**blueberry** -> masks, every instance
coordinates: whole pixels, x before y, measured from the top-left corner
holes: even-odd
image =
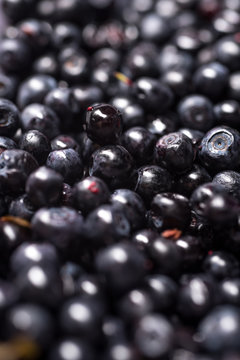
[[[39,243],[35,243],[23,243],[18,246],[12,254],[10,260],[10,269],[14,274],[18,274],[19,270],[27,269],[33,266],[38,266],[47,268],[48,267],[52,267],[57,269],[59,264],[59,260],[57,252],[54,246],[46,242]]]
[[[240,107],[239,103],[235,100],[224,100],[214,106],[214,113],[216,120],[217,124],[222,124],[228,126],[238,127],[238,121],[240,113]]]
[[[0,135],[3,136],[13,136],[18,128],[19,126],[19,112],[16,106],[11,101],[6,99],[0,98]]]
[[[38,130],[50,139],[58,135],[60,131],[59,128],[59,120],[56,114],[48,107],[41,104],[36,103],[28,105],[24,108],[21,114],[21,120],[20,122],[23,130],[25,131]]]
[[[153,313],[149,313],[140,320],[136,328],[134,336],[135,342],[141,354],[145,357],[152,359],[157,359],[168,354],[171,350],[173,345],[174,337],[174,333],[173,328],[171,324],[164,316],[157,314]]]
[[[120,239],[128,237],[130,233],[131,229],[130,223],[123,210],[110,205],[101,205],[91,212],[89,214],[86,219],[85,224],[85,235],[90,241],[93,247],[96,247],[115,242]]]
[[[160,43],[166,39],[170,34],[171,32],[171,28],[165,19],[154,13],[150,13],[146,15],[145,15],[142,20],[140,24],[140,32],[143,39],[149,41]]]
[[[192,80],[189,72],[185,71],[181,69],[171,69],[164,73],[164,74],[161,79],[162,79],[163,83],[164,83],[170,87],[174,94],[177,99],[181,99],[183,97],[187,95],[192,91],[193,87]]]
[[[144,289],[146,290],[153,302],[153,306],[155,310],[163,312],[168,311],[173,309],[176,304],[178,289],[177,285],[174,280],[169,277],[165,275],[159,274],[153,274],[148,276],[145,280]]]
[[[45,50],[49,46],[51,37],[51,32],[52,28],[48,22],[35,19],[27,19],[25,20],[24,20],[18,24],[19,36],[21,38],[29,45],[34,52],[38,54]]]
[[[162,274],[174,275],[178,273],[180,268],[181,262],[181,253],[175,243],[168,239],[160,237],[156,237],[149,245],[147,249],[149,256],[157,270]]]
[[[33,265],[26,268],[20,270],[17,274],[14,280],[15,285],[19,292],[20,299],[26,301],[42,304],[46,306],[54,307],[58,305],[62,299],[62,285],[61,280],[59,274],[56,270],[51,267],[44,267],[37,265]]]
[[[70,88],[61,87],[57,87],[48,92],[44,100],[44,104],[52,109],[57,115],[60,121],[60,127],[62,131],[67,131],[69,127],[73,125],[73,122],[74,110],[76,110],[77,104],[75,104],[74,99],[74,98],[70,89]]]
[[[93,350],[89,344],[77,338],[71,337],[66,337],[60,340],[52,347],[48,360],[93,360],[95,355]]]
[[[239,186],[240,182],[240,173],[232,170],[227,170],[229,171],[224,171],[220,172],[214,176],[213,181],[213,183],[219,184],[219,185],[223,186],[228,193],[233,196],[237,199],[240,200],[240,190]]]
[[[219,283],[220,299],[221,303],[225,304],[229,304],[238,306],[240,297],[240,282],[238,278],[234,278],[236,279],[227,279],[222,281],[220,285]]]
[[[133,182],[134,182],[133,187],[134,191],[135,191],[147,202],[151,202],[152,198],[157,194],[165,191],[169,191],[172,186],[172,179],[170,173],[165,169],[155,165],[148,165],[150,166],[145,166],[138,169],[137,173],[134,177]]]
[[[24,133],[21,139],[19,144],[21,149],[26,151],[33,155],[40,165],[44,164],[51,150],[51,147],[49,139],[41,132],[37,130],[29,130]]]
[[[77,142],[74,138],[68,135],[60,135],[52,139],[51,144],[52,151],[56,150],[73,149],[78,153],[80,152],[79,144]]]
[[[63,176],[65,182],[69,183],[70,185],[77,181],[77,180],[81,179],[83,172],[83,168],[81,159],[78,153],[74,150],[70,148],[69,149],[57,150],[50,152],[47,159],[46,164],[46,166],[59,173]]]
[[[75,44],[80,42],[81,36],[81,32],[80,32],[78,27],[75,25],[69,22],[58,22],[53,28],[52,35],[52,39],[54,47],[58,50],[62,48],[71,44]]]
[[[205,271],[213,276],[218,280],[221,280],[229,277],[233,277],[238,276],[239,272],[239,264],[237,260],[234,255],[221,251],[216,251],[211,254],[208,255],[204,261],[203,266],[204,271]]]
[[[214,123],[213,106],[211,102],[207,97],[200,95],[189,95],[182,99],[178,106],[178,112],[181,122],[183,126],[202,131],[205,131],[210,129]]]
[[[73,191],[74,203],[77,209],[81,211],[86,214],[103,204],[108,202],[110,197],[110,193],[108,188],[104,181],[99,178],[91,176],[86,178],[79,182],[74,185]]]
[[[62,176],[53,170],[43,166],[39,168],[30,175],[26,183],[26,193],[30,201],[36,208],[46,206],[50,206],[55,204],[59,202],[63,185],[63,180]]]
[[[30,173],[37,169],[38,165],[34,157],[29,153],[23,150],[14,149],[10,149],[3,152],[0,157],[0,192],[9,192],[17,194],[22,191],[25,185],[26,180]]]
[[[240,100],[240,85],[239,87],[240,71],[232,73],[229,77],[229,85],[228,83],[229,91],[229,97],[238,101]]]
[[[184,172],[191,168],[195,156],[193,146],[191,140],[185,135],[181,133],[170,133],[164,136],[157,141],[155,148],[155,161],[157,165],[165,167],[167,170],[178,173]]]
[[[117,109],[112,106],[108,104],[98,104],[100,105],[95,105],[88,107],[86,117],[86,131],[89,138],[93,141],[99,144],[103,145],[107,145],[116,142],[119,138],[121,134],[122,130],[122,120],[121,113]]]
[[[99,313],[98,308],[95,303],[81,299],[81,297],[74,297],[64,303],[62,307],[59,315],[59,319],[63,334],[67,335],[80,337],[84,339],[92,340],[96,341],[100,335],[101,313]]]
[[[130,223],[132,231],[142,227],[144,225],[145,219],[145,212],[146,210],[143,201],[140,196],[136,193],[128,189],[116,189],[111,196],[110,201],[114,207],[121,209],[123,211]]]
[[[216,308],[205,317],[199,325],[198,329],[201,343],[201,346],[207,351],[211,353],[220,353],[225,352],[229,350],[233,351],[234,350],[239,351],[239,344],[238,340],[240,332],[240,328],[239,326],[240,320],[240,316],[239,309],[235,307],[226,305]]]
[[[113,291],[117,293],[124,292],[132,288],[138,284],[141,280],[145,272],[144,265],[145,260],[143,256],[132,244],[126,243],[118,243],[118,244],[110,246],[102,250],[97,254],[96,261],[96,267],[98,271],[104,278],[108,287]]]
[[[78,84],[79,82],[83,82],[87,79],[89,70],[88,63],[89,65],[89,60],[86,54],[82,52],[78,51],[70,56],[64,61],[59,65],[60,69],[61,77],[66,81],[71,84]]]
[[[147,292],[143,290],[139,289],[134,289],[130,291],[126,294],[126,295],[122,297],[118,305],[118,309],[121,316],[125,321],[129,323],[137,321],[139,319],[153,310],[153,302],[151,298]]]
[[[76,238],[78,239],[82,235],[83,227],[83,220],[81,216],[73,209],[65,207],[55,207],[50,208],[42,208],[37,211],[34,216],[32,220],[32,227],[33,231],[38,238],[45,239],[49,239],[51,243],[61,250],[65,250],[70,247],[70,249],[73,242]]]
[[[133,157],[138,164],[142,165],[151,162],[153,155],[153,151],[155,142],[155,138],[153,134],[149,131],[142,127],[132,127],[124,133],[121,139],[121,143],[129,152]]]
[[[185,229],[189,225],[190,219],[190,208],[189,204],[188,199],[183,196],[179,194],[173,193],[162,193],[154,196],[151,205],[149,213],[149,223],[153,228],[159,231],[166,229]]]
[[[46,348],[50,344],[53,339],[54,335],[54,325],[52,317],[48,311],[42,307],[33,303],[21,303],[14,306],[7,312],[5,321],[6,331],[7,336],[11,338],[17,337],[19,336],[28,338],[36,343],[41,349]]]
[[[57,87],[57,85],[56,80],[52,77],[48,75],[44,75],[38,74],[40,75],[35,75],[28,78],[23,82],[19,88],[17,96],[17,100],[18,106],[22,109],[26,107],[27,105],[35,103],[42,103],[47,93]]]
[[[29,47],[26,42],[20,39],[2,39],[0,46],[0,64],[3,69],[7,72],[21,75],[21,72],[26,70],[29,66],[32,55]]]
[[[202,164],[208,169],[214,172],[231,169],[232,170],[238,166],[239,162],[240,150],[239,151],[240,136],[239,132],[235,129],[229,127],[223,126],[221,127],[216,127],[207,132],[203,138],[201,144],[199,151],[199,157]]]
[[[131,156],[127,150],[123,147],[119,145],[110,145],[108,146],[102,147],[94,152],[91,158],[89,172],[90,176],[94,176],[102,178],[111,188],[115,188],[127,184],[129,176],[130,176],[133,170],[133,160]]]
[[[206,277],[202,275],[194,275],[188,277],[182,281],[178,296],[178,301],[177,305],[178,313],[184,318],[191,322],[194,317],[196,319],[201,318],[207,314],[214,304],[215,288],[212,281]]]
[[[33,216],[35,211],[35,207],[31,203],[29,199],[26,194],[24,194],[11,201],[10,205],[9,206],[8,213],[13,216],[22,218],[29,221],[32,217]]]
[[[169,114],[154,116],[150,120],[147,125],[147,129],[154,135],[158,138],[163,136],[169,133],[176,131],[177,127],[177,121],[176,116],[173,115],[175,114],[170,113]]]
[[[17,78],[13,76],[9,76],[4,74],[0,74],[0,98],[4,98],[6,99],[13,100],[15,96],[16,90],[16,89],[18,82]]]
[[[56,58],[55,54],[49,53],[46,54],[36,59],[33,64],[33,69],[34,73],[39,74],[43,74],[48,75],[53,77],[57,77],[59,72],[59,65]]]
[[[237,70],[239,70],[239,65],[240,53],[240,46],[238,42],[234,41],[234,37],[232,36],[227,36],[218,40],[215,46],[217,56],[219,61],[226,66],[232,71]]]
[[[173,96],[172,92],[168,86],[153,78],[143,77],[137,79],[134,85],[134,93],[136,98],[140,105],[142,105],[147,111],[152,112],[163,112],[167,110],[171,105],[173,100]]]
[[[211,177],[205,169],[206,168],[199,166],[201,165],[194,164],[191,170],[184,174],[179,177],[176,182],[176,187],[179,193],[180,193],[186,196],[191,196],[192,192],[196,189],[201,185],[205,183],[207,183],[211,181]]]
[[[194,75],[193,81],[197,92],[201,93],[210,98],[217,99],[221,97],[226,89],[227,88],[229,72],[228,68],[218,62],[214,62],[202,66],[198,68]]]
[[[132,241],[136,246],[139,250],[145,252],[147,249],[150,243],[157,237],[158,237],[158,233],[150,229],[143,229],[138,231],[133,235],[132,240]]]

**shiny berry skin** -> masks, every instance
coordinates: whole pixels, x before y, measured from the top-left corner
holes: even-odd
[[[144,229],[136,232],[133,236],[131,240],[139,250],[145,252],[151,242],[157,237],[158,237],[158,233],[150,229]]]
[[[63,184],[63,179],[61,175],[53,170],[44,166],[37,169],[37,170],[30,174],[26,183],[26,193],[31,203],[37,208],[45,206],[49,206],[54,205],[59,202],[61,195]]]
[[[237,127],[238,129],[238,121],[240,114],[240,106],[237,100],[224,100],[214,106],[214,113],[216,120],[217,123],[223,125]]]
[[[28,105],[30,104],[37,103],[42,103],[44,99],[48,92],[57,87],[57,83],[55,79],[52,77],[48,75],[37,74],[30,77],[25,80],[21,85],[18,90],[17,98],[17,102],[18,106],[22,109]]]
[[[57,150],[70,149],[68,148],[74,149],[78,154],[80,151],[79,145],[77,142],[74,138],[68,135],[60,135],[53,139],[52,138],[51,145],[52,151]]]
[[[161,137],[169,133],[176,131],[177,127],[177,120],[173,113],[166,113],[168,114],[154,116],[153,119],[151,118],[147,125],[147,129],[157,138]]]
[[[226,192],[222,186],[216,183],[210,182],[211,183],[207,183],[203,184],[197,188],[195,190],[192,194],[191,199],[190,197],[190,202],[194,211],[200,216],[206,217],[207,213],[207,208],[209,200],[213,198],[216,195],[220,195]]]
[[[229,304],[238,306],[240,299],[240,282],[238,278],[235,278],[231,279],[227,279],[221,282],[223,283],[219,284],[220,298],[221,303],[225,304]]]
[[[137,192],[146,202],[150,202],[155,195],[162,192],[171,190],[172,184],[172,179],[170,173],[165,169],[161,167],[153,165],[148,165],[150,166],[145,166],[138,169],[136,174],[133,180],[133,190]]]
[[[144,111],[142,107],[138,104],[132,101],[127,97],[121,96],[117,97],[117,96],[111,100],[111,104],[120,110],[121,114],[122,114],[123,124],[124,129],[128,129],[136,126],[140,126],[144,125]]]
[[[0,64],[3,69],[8,73],[20,74],[28,68],[32,55],[29,47],[25,42],[20,39],[2,39],[0,46]]]
[[[229,97],[238,101],[240,100],[240,85],[239,87],[240,71],[232,73],[229,77],[229,83],[228,85],[229,89],[228,94],[229,92]]]
[[[240,173],[232,170],[227,170],[229,171],[223,171],[215,175],[213,179],[213,183],[219,184],[219,185],[223,186],[226,191],[231,195],[237,199],[240,200]]]
[[[7,313],[6,316],[5,325],[6,333],[9,338],[18,337],[23,337],[28,338],[33,341],[40,346],[40,349],[48,347],[51,343],[53,339],[54,335],[54,327],[53,318],[47,310],[41,306],[37,305],[33,303],[22,303],[14,305]]]
[[[18,193],[22,191],[25,185],[27,178],[38,166],[37,162],[33,156],[29,153],[23,150],[14,149],[10,149],[3,152],[0,157],[0,192],[5,192]]]
[[[19,112],[16,106],[9,100],[2,98],[0,98],[0,136],[13,136],[19,126]]]
[[[178,192],[186,196],[191,196],[192,192],[199,186],[203,184],[211,181],[211,177],[208,173],[204,168],[197,164],[194,164],[191,170],[184,174],[179,177],[176,182],[176,187]]]
[[[94,105],[87,108],[86,119],[86,131],[89,138],[93,141],[97,143],[102,145],[106,145],[114,143],[118,140],[121,134],[122,130],[122,117],[120,111],[108,104],[100,104],[98,105]]]
[[[81,181],[75,184],[73,191],[73,196],[75,207],[79,210],[86,214],[103,204],[109,203],[110,192],[107,186],[104,181],[96,177],[92,176],[85,178]]]
[[[212,62],[202,66],[198,68],[194,75],[193,82],[195,86],[195,91],[203,94],[208,97],[213,99],[217,99],[221,97],[226,89],[227,88],[229,71],[227,67],[218,62]]]
[[[168,86],[153,78],[143,77],[136,80],[134,84],[134,93],[136,98],[140,105],[142,105],[147,111],[152,112],[163,112],[167,110],[171,106],[173,99],[173,94]]]
[[[201,340],[200,341],[201,347],[209,353],[217,354],[221,354],[230,351],[239,351],[240,345],[239,347],[240,323],[240,313],[238,308],[230,305],[224,305],[226,306],[221,306],[214,309],[203,319],[199,325],[198,332]]]
[[[163,167],[172,172],[180,173],[186,171],[191,168],[195,156],[193,146],[191,140],[185,135],[181,133],[171,133],[160,138],[157,142],[155,146],[155,160],[156,164]]]
[[[191,78],[190,73],[181,69],[171,69],[164,73],[161,79],[166,85],[168,85],[173,92],[176,98],[179,99],[187,95],[191,92],[193,87]]]
[[[33,155],[40,165],[44,164],[51,150],[51,145],[49,139],[41,132],[37,130],[29,130],[24,133],[21,139],[19,144],[21,149],[26,151]]]
[[[229,253],[221,251],[216,251],[206,257],[203,264],[203,269],[206,273],[211,274],[215,279],[220,280],[227,278],[235,277],[239,275],[239,264],[237,258],[233,255]]]
[[[211,278],[203,275],[198,275],[188,276],[187,274],[186,278],[181,280],[181,286],[179,290],[177,304],[177,310],[180,316],[186,319],[191,322],[195,319],[201,318],[207,314],[214,304],[215,291],[216,291],[214,284]]]
[[[37,130],[41,132],[50,139],[58,135],[60,131],[59,128],[59,120],[56,114],[48,107],[41,104],[35,103],[29,105],[24,108],[21,114],[21,126],[24,131]]]
[[[216,173],[217,171],[226,170],[230,169],[231,170],[235,169],[239,164],[240,152],[240,133],[236,130],[225,126],[220,127],[216,127],[207,132],[203,138],[200,147],[199,152],[199,156],[200,160],[204,167]]]
[[[180,269],[181,261],[181,252],[173,241],[162,237],[157,237],[148,245],[147,252],[157,272],[160,272],[161,274],[165,274],[173,276],[177,275]]]
[[[82,216],[77,213],[74,209],[66,207],[53,207],[51,208],[42,208],[37,211],[32,219],[32,226],[33,232],[37,238],[50,240],[49,241],[53,244],[60,250],[65,250],[70,247],[70,250],[73,240],[74,240],[82,235],[83,227],[83,220]]]
[[[227,36],[222,38],[216,43],[215,48],[216,54],[218,58],[219,61],[226,66],[232,71],[234,71],[239,70],[240,50],[240,44],[236,42],[232,36]]]
[[[60,276],[56,269],[50,266],[48,267],[43,267],[39,265],[33,265],[21,270],[16,274],[14,281],[15,285],[19,292],[20,300],[27,301],[37,303],[47,306],[55,308],[59,304],[62,299],[63,295],[62,284]]]
[[[149,313],[140,319],[140,320],[136,327],[134,337],[135,342],[142,356],[151,359],[157,359],[162,357],[168,354],[172,349],[173,344],[174,340],[174,331],[172,326],[170,322],[163,316],[156,313]]]
[[[20,268],[22,270],[26,268],[29,268],[34,265],[44,267],[52,267],[57,269],[59,265],[59,259],[58,254],[56,248],[52,245],[46,242],[36,243],[33,242],[29,243],[24,242],[15,249],[11,256],[10,261],[10,268],[13,274],[17,274]]]
[[[92,84],[88,84],[90,85],[77,85],[71,88],[71,93],[73,98],[74,104],[78,104],[78,106],[77,113],[81,112],[81,113],[86,111],[87,107],[88,107],[93,104],[101,103],[103,100],[103,93],[101,89],[99,87]]]
[[[142,165],[151,162],[153,155],[153,151],[155,143],[155,138],[153,134],[145,128],[141,127],[132,127],[124,133],[121,139],[121,143],[129,152],[133,157],[138,164]]]
[[[134,289],[130,291],[124,296],[120,300],[117,307],[120,314],[123,319],[128,323],[134,322],[139,319],[153,310],[153,302],[151,298],[148,293],[144,290],[140,289]]]
[[[50,354],[48,360],[94,360],[94,356],[95,356],[94,352],[91,346],[86,342],[74,337],[64,337],[64,338],[60,340],[54,345],[50,351]]]
[[[53,44],[56,49],[61,49],[72,44],[76,44],[80,39],[81,38],[81,34],[78,27],[73,24],[69,22],[59,22],[53,27],[52,38]]]
[[[60,311],[59,317],[60,325],[62,329],[62,333],[67,335],[80,337],[86,340],[95,341],[97,340],[100,334],[101,315],[102,315],[99,311],[98,306],[95,302],[84,300],[79,296],[75,296],[77,297],[72,298],[64,303]]]
[[[18,81],[16,77],[3,74],[0,74],[0,98],[4,98],[6,99],[13,100],[15,96]]]
[[[62,175],[66,183],[72,184],[76,181],[80,179],[81,179],[83,172],[83,167],[81,159],[79,155],[75,150],[71,149],[65,149],[61,150],[56,150],[49,153],[46,163],[46,166],[54,170]]]
[[[33,69],[34,73],[39,74],[43,74],[48,75],[53,77],[57,77],[58,75],[59,69],[59,65],[58,63],[55,55],[50,53],[48,53],[44,55],[37,58],[33,64]]]
[[[214,123],[213,106],[211,102],[207,97],[200,95],[189,95],[180,102],[178,106],[178,112],[181,122],[184,127],[188,127],[196,130],[205,131],[211,128]]]
[[[89,245],[95,247],[100,247],[104,245],[113,243],[122,238],[127,238],[130,234],[131,229],[129,221],[126,216],[123,210],[115,207],[111,205],[101,205],[94,210],[88,214],[84,225],[85,229],[85,235],[89,240]]]
[[[184,235],[180,237],[180,238],[176,240],[176,245],[180,253],[182,264],[182,268],[186,271],[195,271],[199,268],[200,263],[201,264],[203,259],[206,254],[205,244],[203,242],[202,238],[198,236],[188,235]]]
[[[144,226],[145,220],[145,214],[146,210],[143,201],[139,195],[133,191],[128,189],[116,189],[112,194],[110,198],[110,202],[114,207],[122,210],[129,221],[132,230],[135,230],[140,228]]]
[[[1,280],[0,283],[0,292],[1,296],[0,301],[0,316],[2,317],[3,314],[6,314],[6,311],[13,306],[18,302],[19,298],[18,292],[15,286],[12,284],[10,282]]]
[[[35,212],[35,208],[31,203],[28,198],[26,194],[24,194],[11,201],[10,205],[9,203],[8,213],[13,216],[22,218],[26,220],[30,221]]]
[[[67,131],[73,124],[73,118],[74,112],[77,108],[77,103],[76,105],[71,91],[69,88],[62,87],[56,87],[47,93],[46,97],[44,99],[44,104],[52,109],[57,115],[60,121],[60,129],[63,131]]]
[[[70,84],[77,84],[85,81],[88,77],[88,73],[89,69],[88,64],[89,60],[87,54],[86,54],[82,51],[77,51],[73,54],[68,57],[60,63],[60,69],[61,77]]]
[[[93,153],[91,158],[89,172],[90,176],[95,176],[103,179],[111,188],[115,188],[120,186],[124,186],[128,181],[131,174],[133,170],[133,161],[132,157],[127,150],[123,147],[119,145],[110,145],[108,146],[102,147],[97,150]]]
[[[18,24],[19,36],[22,39],[28,44],[34,53],[38,54],[45,50],[46,50],[50,43],[52,29],[50,24],[48,22],[34,19],[27,19],[25,20],[24,20]]]
[[[176,304],[177,295],[178,291],[178,287],[174,280],[169,277],[165,275],[159,274],[153,274],[146,277],[144,283],[144,288],[149,295],[153,302],[153,306],[156,311],[165,312],[173,309]]]
[[[189,203],[187,198],[179,194],[173,193],[162,193],[156,195],[153,199],[151,205],[148,218],[150,226],[159,231],[163,229],[185,229],[189,225],[190,219],[190,208]]]
[[[140,283],[145,272],[144,268],[144,264],[145,260],[143,256],[131,243],[120,243],[107,247],[99,252],[96,257],[96,268],[106,281],[106,284],[113,292],[120,293],[124,292],[138,285],[139,281]]]

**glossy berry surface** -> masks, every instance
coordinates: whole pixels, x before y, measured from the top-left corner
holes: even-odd
[[[238,131],[234,129],[227,127],[216,127],[211,130],[206,134],[202,140],[199,155],[202,164],[208,168],[212,168],[214,172],[214,170],[226,170],[235,168],[238,166],[239,156],[239,151],[240,135]]]
[[[101,105],[96,105],[88,107],[86,117],[86,131],[89,138],[93,141],[102,145],[107,145],[116,142],[120,136],[122,131],[122,120],[121,113],[115,108],[110,105],[106,104],[99,104]]]

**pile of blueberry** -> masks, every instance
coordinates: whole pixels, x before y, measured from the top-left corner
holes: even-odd
[[[240,0],[2,0],[2,6],[7,22],[0,44],[0,338],[0,360],[240,360]]]

